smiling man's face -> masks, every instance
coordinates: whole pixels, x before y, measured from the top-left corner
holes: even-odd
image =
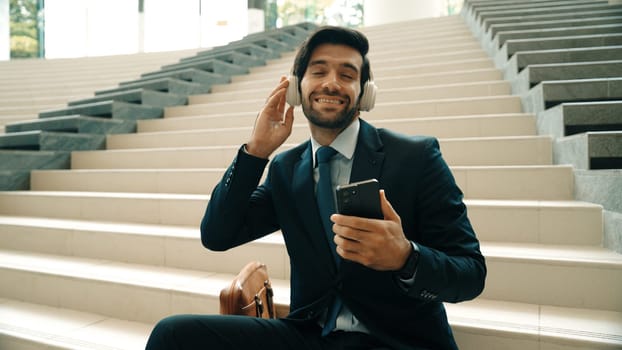
[[[345,129],[358,115],[359,110],[358,103],[361,88],[360,79],[363,60],[359,52],[355,49],[346,45],[332,44],[321,44],[316,47],[311,56],[305,73],[301,82],[302,106],[305,115],[312,125],[328,129]]]

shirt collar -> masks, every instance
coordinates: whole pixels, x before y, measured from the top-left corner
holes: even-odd
[[[333,148],[341,155],[349,160],[352,159],[355,150],[359,132],[360,128],[360,122],[357,117],[347,128],[342,131],[330,145]],[[316,150],[322,146],[311,136],[311,141],[313,162],[315,168],[316,162]]]

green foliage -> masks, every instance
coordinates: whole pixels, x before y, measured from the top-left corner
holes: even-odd
[[[24,58],[37,57],[38,51],[38,41],[30,37],[15,35],[11,35],[11,58]]]
[[[9,8],[10,14],[11,57],[15,58],[38,57],[39,49],[37,23],[37,0],[10,0]]]
[[[37,11],[37,0],[10,0],[10,5],[9,5],[11,21],[19,23],[31,22],[36,25]]]
[[[21,23],[11,22],[10,24],[10,28],[11,36],[24,36],[29,37],[35,39],[37,38],[37,32],[36,27],[31,25],[27,23]]]
[[[352,27],[360,27],[363,23],[363,0],[283,0],[279,1],[273,0],[269,0],[266,4],[266,28],[273,28],[277,26],[285,26],[302,22],[312,22],[318,24],[325,24],[338,25]]]

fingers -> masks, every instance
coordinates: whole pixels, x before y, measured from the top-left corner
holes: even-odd
[[[364,264],[364,265],[369,262],[365,260],[366,253],[364,253],[368,251],[368,247],[360,241],[356,240],[352,240],[340,235],[334,235],[334,241],[336,245],[337,253],[343,258],[349,260],[358,262]]]
[[[339,226],[352,228],[361,231],[367,231],[367,232],[376,230],[378,224],[384,220],[366,218],[339,214],[334,214],[329,218],[332,222]]]
[[[284,97],[286,92],[289,85],[289,81],[286,76],[281,76],[279,83],[269,94],[265,104],[274,108],[275,108],[280,101],[281,103],[281,99],[280,95]]]
[[[384,216],[385,220],[395,221],[396,222],[401,223],[401,219],[390,203],[386,197],[386,194],[384,190],[380,190],[381,209]]]
[[[294,116],[294,112],[293,108],[285,109],[286,99],[286,91],[289,83],[286,77],[282,76],[281,80],[274,90],[272,91],[265,104],[257,116],[253,130],[250,139],[246,144],[246,150],[251,154],[264,159],[269,157],[278,147],[284,143],[291,133],[293,125]]]
[[[370,219],[336,214],[331,217],[334,223],[332,228],[334,233],[336,234],[335,242],[338,246],[337,239],[341,243],[347,243],[353,248],[348,250],[355,250],[354,246],[349,244],[349,242],[360,242],[364,241],[368,242],[378,237],[373,234],[383,229],[381,227],[383,220]]]
[[[282,87],[280,83],[279,88],[273,91],[267,100],[264,108],[271,108],[275,109],[279,112],[283,113],[285,102],[285,98],[287,87]]]
[[[291,130],[293,126],[294,116],[294,107],[292,106],[290,106],[285,114],[284,123],[283,121],[284,126]]]
[[[401,224],[401,219],[388,200],[383,190],[380,191],[381,206],[385,219],[373,219],[335,214],[330,217],[334,223],[333,230],[335,234],[334,241],[337,247],[337,253],[343,258],[377,270],[396,270],[403,265],[403,258],[404,247],[410,243],[405,237]]]

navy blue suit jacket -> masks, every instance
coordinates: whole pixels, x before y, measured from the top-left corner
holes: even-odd
[[[353,162],[351,182],[377,178],[388,199],[401,218],[404,234],[421,248],[414,285],[406,290],[397,283],[395,273],[376,271],[346,260],[337,269],[321,225],[314,194],[310,141],[275,156],[270,164],[265,183],[258,185],[268,160],[256,158],[240,150],[221,181],[214,190],[201,225],[202,242],[209,249],[222,251],[256,239],[280,229],[283,234],[291,264],[291,292],[290,313],[287,318],[295,322],[314,321],[337,294],[362,323],[389,345],[402,349],[457,349],[442,302],[458,302],[475,298],[483,290],[486,273],[485,262],[462,200],[462,194],[441,155],[436,139],[429,137],[411,137],[376,128],[362,120]]]

